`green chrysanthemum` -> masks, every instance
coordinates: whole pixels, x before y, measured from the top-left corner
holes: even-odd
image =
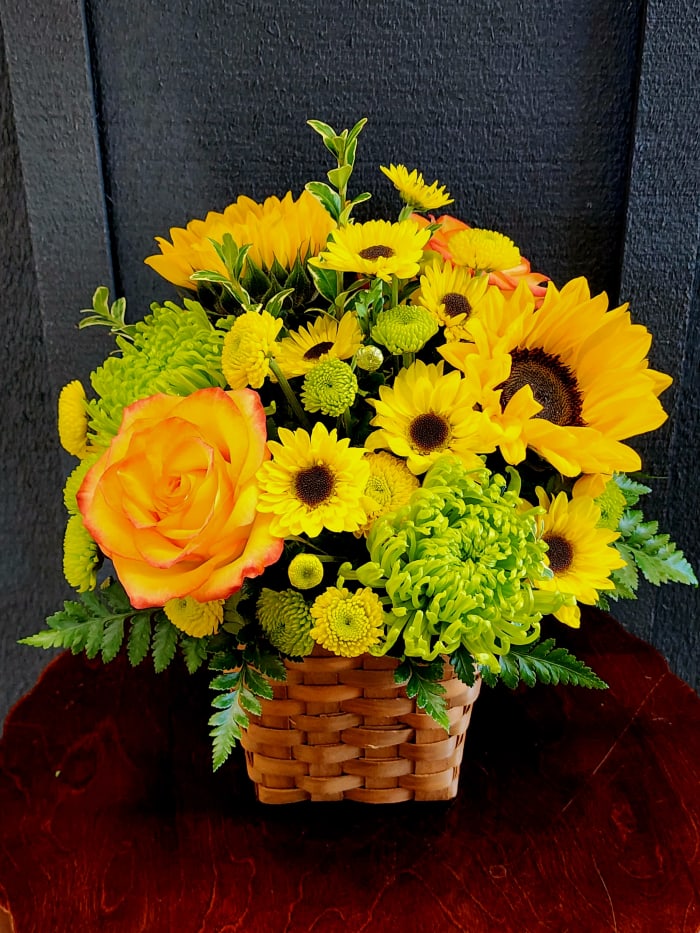
[[[338,417],[351,406],[355,399],[358,388],[357,380],[350,366],[339,359],[330,359],[319,363],[305,375],[301,396],[304,407],[310,413],[321,411],[326,416]]]
[[[621,518],[626,507],[626,500],[620,488],[613,477],[607,483],[602,493],[598,496],[594,500],[599,509],[601,514],[598,526],[614,531],[617,530]]]
[[[360,348],[355,355],[355,362],[358,368],[367,372],[374,372],[380,368],[383,362],[384,358],[382,351],[377,347],[371,345],[367,345]]]
[[[65,506],[70,515],[75,515],[79,513],[76,497],[84,479],[91,466],[96,462],[101,454],[97,453],[87,457],[69,474],[64,487],[63,496]]]
[[[507,489],[504,478],[485,471],[469,473],[458,459],[448,455],[437,461],[407,504],[373,524],[366,545],[373,561],[357,570],[360,581],[384,586],[393,606],[385,640],[373,653],[384,654],[402,634],[406,655],[431,661],[441,654],[449,654],[463,645],[478,662],[499,671],[498,655],[508,653],[511,644],[527,644],[539,636],[539,619],[549,608],[549,594],[538,593],[531,584],[548,573],[544,564],[545,547],[538,537],[532,509],[526,509],[515,489]]]
[[[317,586],[322,582],[324,574],[323,563],[316,555],[305,553],[295,555],[288,567],[288,577],[291,584],[296,588],[301,590],[306,589],[311,589]]]
[[[302,594],[296,590],[276,591],[263,587],[257,602],[257,617],[271,644],[289,657],[302,657],[310,654],[314,646],[314,642],[309,633],[314,621]]]
[[[227,385],[221,369],[221,351],[225,333],[213,328],[201,306],[196,301],[184,300],[185,310],[170,302],[162,307],[153,304],[151,315],[135,325],[133,343],[118,336],[117,343],[122,355],[108,357],[104,364],[91,374],[91,384],[100,398],[89,402],[90,429],[95,446],[106,448],[120,427],[123,409],[134,401],[159,393],[186,396],[199,389],[213,387],[223,388]]]
[[[99,562],[99,555],[97,545],[85,527],[80,515],[73,515],[69,518],[66,528],[64,539],[64,549],[63,568],[65,579],[77,592],[85,592],[95,589],[97,581],[96,573]]]
[[[383,311],[378,314],[376,323],[372,330],[372,339],[386,347],[392,354],[413,353],[418,352],[438,330],[437,322],[427,309],[417,306],[400,305]]]

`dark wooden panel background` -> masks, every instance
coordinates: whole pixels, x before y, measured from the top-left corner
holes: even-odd
[[[169,297],[168,289],[143,263],[156,235],[245,194],[258,198],[300,187],[328,169],[325,151],[304,121],[312,116],[343,127],[366,115],[355,185],[376,191],[367,213],[396,207],[390,187],[377,165],[401,161],[445,182],[455,197],[455,214],[509,233],[533,262],[560,283],[581,273],[616,300],[632,299],[634,315],[655,332],[652,364],[673,373],[677,383],[664,398],[674,422],[640,444],[649,471],[659,477],[648,511],[662,521],[697,566],[700,558],[696,519],[700,509],[696,480],[700,303],[698,297],[698,51],[700,31],[694,0],[558,0],[542,5],[520,0],[446,0],[439,4],[361,0],[340,4],[262,0],[137,0],[128,4],[114,0],[0,0],[0,122],[1,134],[0,291],[3,323],[2,540],[0,659],[0,714],[30,684],[47,657],[15,644],[17,637],[35,630],[68,591],[60,578],[61,470],[68,465],[55,440],[55,400],[62,384],[77,375],[85,378],[104,350],[92,332],[76,332],[77,313],[101,282],[126,295],[131,317],[143,316],[151,299]],[[698,686],[697,591],[670,586],[618,611],[621,621],[664,651],[676,673]]]

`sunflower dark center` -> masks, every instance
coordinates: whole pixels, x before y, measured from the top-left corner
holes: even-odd
[[[573,559],[573,549],[569,541],[559,535],[553,535],[549,536],[545,535],[543,539],[548,544],[548,553],[550,568],[556,574],[560,574],[568,570],[572,563]]]
[[[296,497],[307,506],[314,507],[328,499],[333,492],[335,484],[333,474],[329,468],[323,465],[315,465],[299,471],[294,479],[294,486]]]
[[[419,415],[412,420],[409,429],[409,436],[414,446],[425,453],[441,449],[445,446],[450,434],[449,424],[445,418],[438,414],[431,412]]]
[[[459,293],[451,292],[444,295],[442,299],[445,309],[445,313],[447,317],[455,317],[462,314],[469,315],[472,309],[470,304],[466,297]]]
[[[502,389],[500,402],[502,411],[519,389],[526,385],[531,387],[535,400],[542,406],[542,410],[535,416],[561,426],[584,426],[585,422],[582,418],[582,396],[575,377],[571,370],[555,355],[548,354],[539,348],[516,350],[511,353],[512,363],[511,374],[498,388]]]
[[[393,248],[383,245],[372,245],[359,251],[359,256],[366,260],[375,260],[381,258],[390,258],[395,254]]]
[[[329,341],[324,341],[316,344],[310,348],[304,353],[303,358],[305,360],[314,360],[326,353],[333,347],[333,343]]]

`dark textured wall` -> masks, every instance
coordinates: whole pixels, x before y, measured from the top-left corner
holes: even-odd
[[[533,263],[560,283],[577,274],[589,275],[593,288],[632,298],[634,314],[657,334],[652,363],[676,374],[675,425],[642,444],[654,471],[666,477],[652,507],[696,560],[698,495],[688,486],[697,446],[697,105],[698,22],[690,0],[556,0],[536,10],[525,0],[446,0],[442,4],[356,0],[347,4],[169,0],[126,4],[112,0],[0,0],[10,80],[1,84],[4,159],[0,257],[5,322],[13,321],[5,375],[11,400],[3,433],[6,455],[3,591],[5,625],[0,636],[0,713],[28,684],[45,655],[13,646],[18,633],[34,631],[64,588],[60,578],[61,481],[53,436],[55,399],[63,381],[87,373],[103,351],[92,331],[75,333],[77,313],[101,281],[127,296],[130,317],[143,316],[151,299],[168,297],[168,287],[142,263],[158,234],[225,205],[242,192],[258,198],[300,187],[331,167],[320,141],[304,122],[314,116],[342,128],[367,115],[353,188],[375,191],[366,215],[396,210],[396,199],[377,165],[401,161],[441,180],[455,196],[454,212],[470,221],[510,233]],[[627,624],[662,647],[676,669],[696,684],[698,660],[688,656],[698,595],[669,586],[624,614]],[[34,514],[26,519],[29,490]]]

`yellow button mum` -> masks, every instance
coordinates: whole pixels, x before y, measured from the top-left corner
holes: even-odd
[[[194,637],[201,637],[213,634],[217,631],[223,619],[223,599],[201,603],[191,597],[170,599],[164,606],[165,614],[175,627]]]
[[[337,655],[345,657],[355,657],[362,654],[378,643],[383,630],[384,613],[380,599],[371,588],[363,588],[353,593],[344,588],[330,587],[316,599],[310,611],[315,624],[310,633],[313,639],[323,647]]]
[[[88,417],[87,401],[84,389],[79,380],[73,380],[61,389],[58,401],[58,431],[61,444],[67,452],[82,459],[86,456],[88,448],[87,439]]]

